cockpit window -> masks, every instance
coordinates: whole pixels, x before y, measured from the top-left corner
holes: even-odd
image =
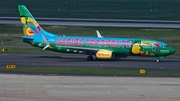
[[[160,46],[164,48],[169,47],[168,45],[162,45]]]
[[[169,47],[167,44],[166,47]]]

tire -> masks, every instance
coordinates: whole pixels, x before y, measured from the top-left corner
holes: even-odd
[[[115,55],[113,51],[111,58],[112,60],[115,59]]]
[[[93,59],[93,55],[92,57],[91,55],[87,57],[88,62],[89,61],[92,61]]]

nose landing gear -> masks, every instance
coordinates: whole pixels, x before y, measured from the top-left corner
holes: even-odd
[[[160,59],[157,59],[157,62],[160,62]]]
[[[160,59],[166,58],[166,56],[162,56],[157,58],[157,62],[160,62]]]

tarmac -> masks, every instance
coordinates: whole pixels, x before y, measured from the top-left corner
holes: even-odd
[[[65,68],[107,68],[112,69],[131,70],[136,70],[143,69],[157,71],[165,71],[176,72],[180,72],[180,59],[170,59],[172,58],[161,59],[161,62],[157,63],[156,60],[158,58],[148,57],[129,57],[111,61],[107,60],[97,61],[96,60],[92,61],[87,61],[86,59],[87,55],[75,55],[69,54],[71,55],[66,54],[54,55],[46,55],[28,54],[0,54],[0,66],[2,67],[6,67],[6,65],[16,65],[16,67],[42,67],[46,68],[46,67]]]
[[[109,77],[87,76],[58,76],[30,75],[8,74],[0,74],[0,101],[180,101],[180,78],[173,78],[153,77]]]

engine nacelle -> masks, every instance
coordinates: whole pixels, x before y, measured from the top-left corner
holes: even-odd
[[[106,50],[99,50],[96,54],[96,58],[99,59],[113,59],[114,57],[114,55],[112,51]]]

